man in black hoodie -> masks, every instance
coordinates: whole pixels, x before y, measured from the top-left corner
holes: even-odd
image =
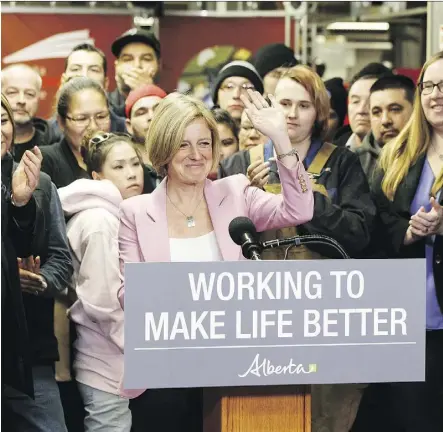
[[[19,162],[26,150],[30,150],[35,146],[39,147],[51,144],[50,130],[46,121],[35,117],[38,110],[39,103],[42,84],[42,80],[39,74],[32,68],[25,64],[15,64],[2,69],[1,76],[2,89],[8,100],[12,109],[14,120],[16,126],[14,148],[14,160]]]

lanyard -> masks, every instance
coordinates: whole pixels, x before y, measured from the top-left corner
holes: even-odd
[[[322,145],[321,141],[319,140],[314,140],[316,141],[312,141],[307,154],[303,162],[305,169],[308,170],[312,162],[320,149]]]

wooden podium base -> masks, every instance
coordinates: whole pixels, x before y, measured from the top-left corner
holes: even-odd
[[[311,405],[310,386],[266,386],[264,387],[208,388],[204,390],[204,432],[311,432]]]

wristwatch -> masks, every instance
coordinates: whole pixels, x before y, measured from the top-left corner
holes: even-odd
[[[277,155],[277,159],[280,160],[288,156],[296,156],[298,161],[300,161],[300,158],[298,152],[294,147],[292,150],[287,153],[283,154]]]

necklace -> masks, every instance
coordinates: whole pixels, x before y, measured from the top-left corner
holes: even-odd
[[[177,211],[179,211],[182,215],[186,217],[188,229],[189,228],[195,227],[195,220],[193,216],[194,215],[187,215],[183,212],[173,203],[168,194],[167,193],[167,197],[169,201]],[[194,210],[193,213],[194,214],[200,205],[203,199],[204,195],[203,194],[200,200]]]
[[[439,153],[436,148],[434,144],[432,144],[433,149],[437,156],[439,157],[440,161],[443,161],[443,154]]]

